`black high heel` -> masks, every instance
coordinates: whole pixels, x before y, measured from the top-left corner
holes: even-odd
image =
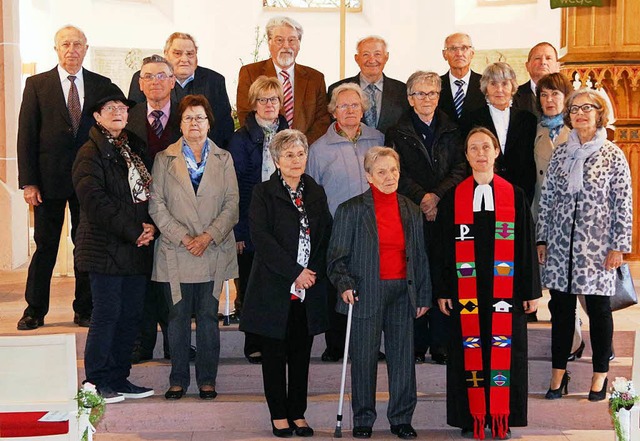
[[[606,398],[606,394],[608,382],[608,378],[605,378],[602,388],[600,391],[595,391],[591,390],[589,391],[588,400],[593,402],[600,401],[604,400]]]
[[[583,341],[575,352],[572,352],[568,357],[567,361],[574,361],[581,358],[583,354],[584,348],[585,350],[585,345],[584,341]]]
[[[568,385],[571,379],[569,370],[565,372],[562,378],[560,386],[556,389],[549,389],[544,397],[549,400],[560,399],[564,395],[568,394]]]
[[[281,429],[276,428],[272,419],[271,423],[272,427],[272,432],[274,436],[282,438],[287,438],[292,437],[294,432],[292,428],[288,427]]]

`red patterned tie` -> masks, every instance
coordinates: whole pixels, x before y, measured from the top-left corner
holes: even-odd
[[[284,105],[285,115],[290,129],[293,127],[294,106],[292,85],[291,85],[289,73],[283,70],[281,74],[283,78]]]
[[[71,119],[74,136],[77,134],[80,123],[81,115],[82,112],[81,109],[79,96],[77,88],[75,84],[76,76],[72,75],[69,75],[68,78],[71,84],[68,97],[68,102],[67,102],[69,114]]]

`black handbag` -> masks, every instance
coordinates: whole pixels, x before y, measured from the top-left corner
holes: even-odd
[[[638,300],[633,281],[628,264],[624,263],[616,269],[615,294],[610,298],[611,310],[614,311],[620,310],[637,304]]]

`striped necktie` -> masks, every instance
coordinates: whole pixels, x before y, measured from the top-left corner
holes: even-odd
[[[160,118],[164,115],[163,111],[159,110],[154,110],[150,113],[154,119],[152,123],[151,127],[153,131],[159,139],[161,137],[163,130],[163,126]]]
[[[378,89],[375,84],[369,84],[366,88],[370,104],[370,107],[365,114],[365,121],[368,126],[373,128],[377,128],[377,115],[376,92]]]
[[[293,93],[292,86],[290,80],[290,76],[288,72],[282,69],[281,74],[283,78],[284,105],[285,114],[289,127],[289,128],[293,128],[294,106]]]
[[[458,88],[455,94],[454,99],[454,105],[458,120],[460,117],[462,112],[462,108],[465,96],[463,88],[465,82],[459,79],[454,81],[454,83]]]
[[[80,123],[82,111],[81,109],[79,95],[77,87],[75,83],[76,76],[70,75],[66,78],[68,78],[71,83],[67,101],[68,111],[71,119],[74,136],[77,134]]]

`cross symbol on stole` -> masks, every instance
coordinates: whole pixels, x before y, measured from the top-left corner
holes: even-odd
[[[502,223],[500,226],[501,230],[498,231],[498,235],[499,234],[504,238],[508,237],[510,235],[509,230],[509,224],[507,223]]]
[[[484,381],[484,378],[478,377],[478,371],[471,371],[471,378],[467,378],[466,381],[468,382],[472,382],[473,384],[472,388],[473,387],[479,387],[480,385],[479,383]]]

